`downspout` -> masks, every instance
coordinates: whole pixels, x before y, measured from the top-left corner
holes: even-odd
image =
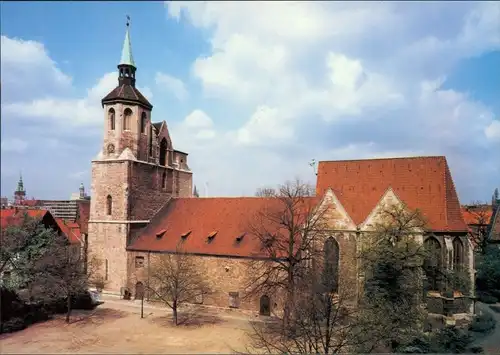
[[[149,301],[150,288],[150,251],[148,251],[147,258],[147,301]]]

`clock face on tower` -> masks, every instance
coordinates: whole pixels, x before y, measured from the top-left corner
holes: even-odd
[[[107,148],[108,153],[111,154],[115,152],[115,148],[113,144],[109,144]]]

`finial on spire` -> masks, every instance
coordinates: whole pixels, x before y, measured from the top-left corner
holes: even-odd
[[[127,19],[126,26],[126,32],[124,41],[123,46],[121,60],[119,64],[120,65],[127,65],[135,67],[135,64],[132,53],[132,48],[131,44],[129,31],[130,21],[130,16],[126,16]]]

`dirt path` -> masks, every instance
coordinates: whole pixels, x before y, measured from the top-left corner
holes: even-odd
[[[140,305],[123,303],[119,300],[109,300],[93,311],[78,311],[73,314],[71,324],[66,324],[62,316],[47,322],[37,324],[19,332],[0,336],[0,353],[7,353],[230,353],[236,351],[244,351],[248,339],[246,333],[248,322],[237,317],[230,318],[204,314],[191,317],[181,326],[173,326],[170,317],[165,309],[149,305],[145,307],[144,319],[140,319]]]

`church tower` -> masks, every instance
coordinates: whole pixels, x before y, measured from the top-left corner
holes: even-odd
[[[21,174],[18,183],[17,188],[14,193],[14,201],[15,205],[19,205],[22,204],[25,199],[26,195],[26,191],[24,188],[23,180]]]
[[[129,286],[127,254],[126,247],[141,231],[155,214],[162,207],[173,197],[192,197],[192,173],[187,164],[187,154],[173,149],[166,122],[151,123],[151,114],[153,107],[136,86],[137,67],[133,57],[130,35],[130,23],[127,21],[121,59],[118,65],[118,86],[102,99],[103,115],[103,140],[100,152],[92,162],[91,200],[88,243],[89,260],[96,259],[100,265],[99,271],[105,282],[105,290],[115,293],[122,292]]]

